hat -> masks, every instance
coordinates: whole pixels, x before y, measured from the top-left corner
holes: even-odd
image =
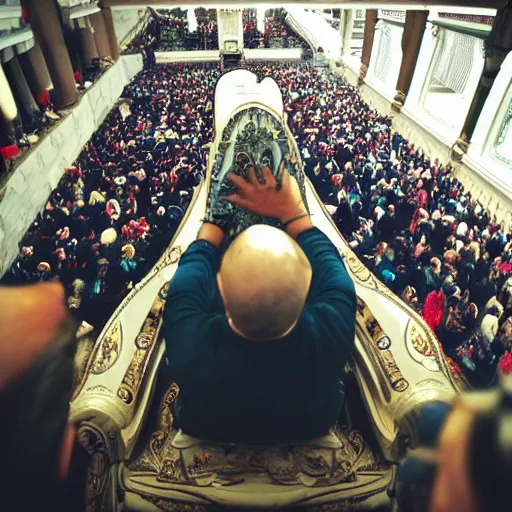
[[[119,186],[123,186],[126,182],[127,180],[125,176],[119,176],[114,179],[114,183]]]
[[[23,257],[28,256],[32,256],[34,252],[34,250],[33,246],[24,246],[23,248],[22,246],[21,254]]]
[[[135,254],[135,249],[133,245],[131,244],[127,244],[122,247],[122,252],[124,257],[130,260],[132,260],[134,258]]]
[[[115,229],[113,228],[109,228],[102,232],[100,239],[102,245],[110,245],[114,243],[117,239],[117,233]]]
[[[72,286],[75,292],[81,292],[85,289],[87,285],[86,284],[83,280],[77,278],[73,281]]]
[[[105,202],[105,197],[99,192],[95,190],[91,192],[89,200],[89,205],[93,205],[97,203],[98,202]]]

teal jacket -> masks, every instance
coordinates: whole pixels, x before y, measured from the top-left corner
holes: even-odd
[[[170,284],[164,315],[164,329],[166,340],[166,354],[171,377],[181,389],[174,410],[177,426],[189,435],[214,441],[256,445],[286,444],[303,441],[324,435],[338,420],[344,401],[343,370],[354,346],[356,299],[354,287],[336,248],[320,230],[313,228],[301,234],[297,240],[311,263],[313,276],[305,307],[297,325],[285,338],[268,342],[252,342],[239,336],[229,328],[216,280],[219,263],[218,249],[206,241],[195,241],[183,255],[178,268]]]

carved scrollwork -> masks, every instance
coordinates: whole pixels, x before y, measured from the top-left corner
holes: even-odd
[[[96,393],[100,393],[108,395],[112,395],[113,391],[107,387],[103,385],[97,385],[86,388],[86,392],[90,393],[92,392]]]
[[[161,298],[165,295],[164,288],[166,291],[169,283],[165,283],[158,294],[138,336],[135,341],[136,350],[117,392],[117,396],[127,405],[131,405],[134,401],[139,390],[143,375],[151,353],[156,341],[165,302],[165,299]]]
[[[166,252],[157,266],[158,271],[159,270],[169,265],[177,263],[180,260],[183,250],[180,244],[171,248],[171,249]]]
[[[348,249],[344,250],[338,249],[342,257],[353,275],[360,283],[375,289],[377,288],[373,275],[368,268],[364,265],[362,263],[352,251]]]
[[[192,438],[186,438],[189,444],[185,447],[172,449],[165,459],[157,476],[157,481],[169,483],[201,487],[234,485],[242,481],[249,475],[255,473],[264,473],[277,483],[283,485],[301,485],[307,487],[322,487],[336,485],[342,482],[350,482],[354,480],[363,452],[365,455],[363,463],[375,462],[372,457],[368,456],[366,444],[361,433],[355,430],[350,429],[346,431],[337,430],[322,438],[303,444],[255,449],[242,446],[231,446],[210,443]]]
[[[367,339],[373,343],[373,352],[377,363],[381,368],[388,382],[393,390],[400,393],[408,389],[409,383],[404,377],[394,358],[391,348],[391,339],[387,336],[367,305],[364,301],[359,298],[357,300],[357,321],[359,328],[366,334],[363,339]]]
[[[110,329],[100,342],[95,353],[92,363],[91,369],[91,373],[98,375],[103,373],[113,366],[120,354],[122,341],[122,328],[121,321],[119,320],[113,323]]]
[[[212,512],[210,506],[206,506],[193,504],[187,504],[180,502],[173,502],[165,500],[161,498],[145,494],[141,494],[141,497],[156,506],[160,510],[166,512]]]
[[[152,436],[149,445],[151,454],[159,466],[162,462],[160,452],[163,445],[167,440],[174,424],[174,419],[171,408],[177,397],[179,392],[179,388],[174,382],[169,388],[160,406],[160,409],[158,417],[158,425],[157,429]]]
[[[104,509],[103,504],[103,499],[107,483],[108,475],[108,470],[110,463],[107,443],[103,434],[92,425],[85,423],[80,426],[77,434],[77,438],[79,443],[87,452],[91,456],[89,464],[87,476],[86,512],[100,512]]]
[[[412,326],[408,334],[410,338],[412,347],[419,353],[427,357],[434,357],[435,353],[429,339],[420,327],[414,323],[411,322]]]

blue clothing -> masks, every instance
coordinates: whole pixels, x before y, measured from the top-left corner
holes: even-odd
[[[174,409],[177,426],[189,435],[214,441],[256,445],[283,444],[303,441],[326,434],[339,418],[344,402],[343,370],[354,344],[356,299],[354,286],[335,247],[319,229],[313,228],[299,235],[297,240],[311,263],[313,276],[305,307],[296,327],[283,339],[266,342],[252,342],[237,335],[229,326],[216,282],[219,260],[218,250],[206,241],[195,241],[183,255],[178,268],[170,284],[164,316],[164,330],[166,338],[166,352],[171,376],[181,389]]]

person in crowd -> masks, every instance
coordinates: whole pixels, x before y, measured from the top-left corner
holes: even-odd
[[[280,189],[269,167],[263,169],[266,183],[260,183],[253,168],[249,169],[248,180],[233,174],[230,179],[240,192],[225,199],[260,216],[278,219],[287,231],[264,225],[253,225],[231,242],[220,262],[219,249],[224,239],[223,220],[213,204],[196,240],[186,251],[170,284],[164,315],[166,351],[170,374],[181,389],[175,409],[177,426],[189,435],[213,441],[258,445],[282,444],[305,441],[326,435],[338,420],[344,403],[343,370],[354,345],[356,300],[355,289],[336,248],[322,232],[313,226],[302,200],[297,181],[286,172]]]

